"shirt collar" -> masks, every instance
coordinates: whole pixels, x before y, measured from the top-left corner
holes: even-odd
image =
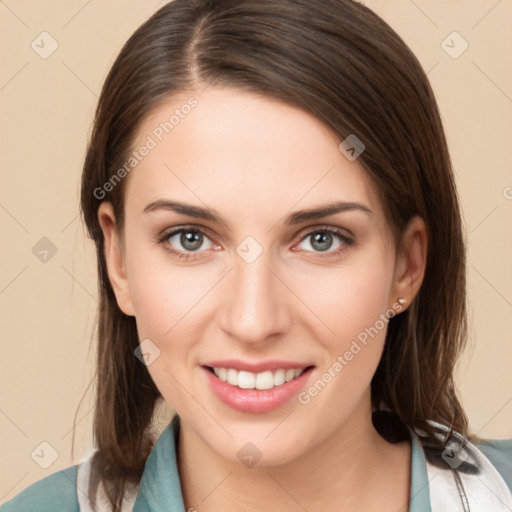
[[[425,454],[420,440],[418,436],[412,428],[408,427],[411,439],[411,446],[412,450],[411,459],[411,474],[410,497],[410,503],[408,512],[431,512],[431,508],[429,488]]]
[[[179,434],[179,418],[177,414],[160,435],[146,462],[137,497],[132,512],[153,512],[164,510],[171,512],[185,512],[177,462],[177,454]],[[431,512],[428,481],[425,456],[420,440],[414,430],[408,427],[410,433],[412,453],[411,458],[411,472],[410,503],[408,512]]]
[[[153,512],[165,510],[171,512],[185,512],[177,463],[177,456],[179,433],[179,418],[177,414],[162,432],[148,458],[146,463],[132,512]]]

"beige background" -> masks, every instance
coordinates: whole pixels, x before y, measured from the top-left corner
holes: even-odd
[[[1,159],[0,219],[1,233],[0,310],[2,317],[2,337],[0,417],[1,445],[0,501],[6,501],[34,481],[76,462],[91,447],[92,393],[86,392],[92,375],[94,350],[89,347],[96,309],[95,258],[92,243],[86,239],[78,217],[78,190],[85,145],[97,97],[108,69],[125,40],[163,2],[107,0],[0,0],[0,28],[2,65],[0,69]],[[438,98],[455,166],[468,237],[471,326],[471,344],[458,369],[461,392],[474,431],[485,437],[512,437],[512,171],[512,68],[510,64],[512,0],[445,1],[409,0],[365,1],[405,39],[428,72]],[[58,251],[41,262],[31,249],[46,236]],[[75,411],[84,392],[85,396],[78,413],[75,459],[71,459],[72,429]],[[51,49],[50,36],[38,36],[45,30],[59,43],[56,51],[45,60],[31,48],[32,40],[40,53]],[[48,442],[59,455],[46,470],[36,462],[51,462],[52,449],[41,443]],[[457,58],[450,57],[464,48],[464,39],[470,46]]]

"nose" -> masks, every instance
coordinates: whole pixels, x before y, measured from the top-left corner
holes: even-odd
[[[275,340],[279,335],[283,335],[291,326],[291,315],[288,303],[291,293],[279,277],[278,273],[274,269],[268,252],[264,251],[255,261],[248,263],[243,258],[236,255],[234,259],[234,266],[228,275],[222,288],[222,296],[218,299],[222,302],[219,313],[219,319],[222,330],[230,336],[245,344],[254,345],[263,344],[271,338]]]

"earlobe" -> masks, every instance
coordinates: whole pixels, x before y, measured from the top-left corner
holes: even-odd
[[[104,256],[110,283],[115,294],[118,305],[122,312],[130,316],[135,316],[125,265],[123,251],[120,243],[112,204],[106,201],[101,203],[98,209],[98,220],[103,233],[104,241]]]
[[[415,216],[411,220],[404,231],[403,236],[403,249],[397,257],[397,261],[395,271],[395,278],[392,301],[397,303],[399,298],[405,299],[403,306],[404,308],[414,300],[422,285],[425,273],[427,258],[428,237],[425,222],[421,217]]]

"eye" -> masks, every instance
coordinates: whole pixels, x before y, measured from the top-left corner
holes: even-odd
[[[330,257],[339,254],[349,246],[354,245],[354,240],[346,235],[343,231],[333,228],[321,227],[307,233],[302,239],[302,243],[309,240],[308,244],[313,250],[311,251],[306,248],[307,252],[317,252],[319,257]],[[330,251],[329,250],[337,239],[337,243],[334,250]]]
[[[198,228],[183,227],[170,231],[164,232],[158,240],[158,243],[162,244],[167,251],[173,255],[185,260],[196,259],[200,256],[194,254],[218,247],[212,242],[204,231]],[[211,242],[208,245],[207,241]]]
[[[195,227],[181,227],[166,231],[157,239],[157,243],[163,245],[164,249],[173,256],[186,261],[193,261],[202,257],[200,254],[208,250],[219,250],[220,246],[212,242],[206,232],[202,229]],[[311,252],[315,253],[315,257],[332,257],[337,255],[344,251],[348,246],[354,245],[355,241],[339,229],[327,227],[320,227],[305,234],[301,239],[301,243],[311,240],[307,243],[312,250],[305,248],[306,252]],[[337,243],[334,250],[330,250],[334,243],[337,239]]]

